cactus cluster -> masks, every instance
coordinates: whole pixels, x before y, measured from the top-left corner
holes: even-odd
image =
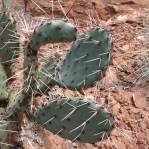
[[[21,94],[10,93],[8,105],[6,109],[7,120],[19,122],[9,126],[9,128],[15,129],[19,129],[23,116],[27,110],[30,112],[31,101],[35,95],[35,92],[39,90],[46,91],[46,87],[50,88],[49,83],[53,82],[53,85],[57,85],[68,88],[73,90],[77,89],[78,90],[92,86],[97,81],[103,78],[108,67],[111,57],[111,51],[112,43],[111,38],[107,31],[103,29],[95,28],[88,32],[82,35],[76,39],[77,34],[77,29],[73,25],[62,19],[57,20],[47,20],[35,29],[29,41],[25,47],[24,58],[24,81]],[[44,127],[52,132],[72,141],[76,141],[92,143],[103,139],[107,135],[109,135],[113,127],[114,121],[113,117],[102,107],[96,103],[95,103],[72,97],[69,99],[62,98],[58,99],[54,99],[48,105],[44,106],[34,114],[30,113],[34,119],[34,121],[40,124]],[[16,31],[15,23],[11,19],[9,15],[2,13],[0,20],[0,31],[2,36],[0,36],[0,44],[1,48],[0,55],[2,61],[11,61],[16,56],[12,48],[15,47],[19,47],[18,37]],[[38,52],[41,46],[48,43],[69,42],[76,40],[72,47],[69,51],[61,67],[57,65],[57,58],[50,57],[47,62],[39,72]],[[0,98],[7,98],[7,94],[6,85],[0,85]],[[0,81],[5,82],[8,73],[2,67],[0,69]],[[4,127],[0,125],[1,130]],[[41,85],[37,83],[41,81]],[[59,67],[59,69],[55,68]]]

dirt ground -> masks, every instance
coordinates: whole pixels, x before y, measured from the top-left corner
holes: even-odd
[[[59,18],[63,17],[68,19],[78,27],[79,32],[83,32],[94,26],[104,27],[112,34],[113,40],[112,62],[107,72],[106,77],[95,86],[84,91],[84,95],[82,95],[77,92],[64,89],[56,88],[49,92],[49,95],[59,93],[63,94],[67,97],[75,96],[85,96],[85,98],[89,98],[96,101],[101,104],[104,104],[107,108],[115,117],[116,121],[116,125],[109,138],[100,142],[93,144],[84,144],[78,143],[74,144],[74,148],[81,149],[149,149],[149,71],[148,73],[148,77],[143,77],[144,74],[142,68],[146,67],[146,74],[149,69],[149,34],[149,0],[74,0],[69,0],[57,1],[59,0],[49,1],[45,0],[35,1],[39,4],[40,8],[31,0],[27,6],[27,11],[33,16],[38,17]],[[61,138],[39,127],[33,127],[34,124],[26,120],[24,120],[23,128],[28,135],[23,137],[25,144],[25,149],[67,149],[71,145],[69,141]],[[48,45],[41,50],[41,52],[48,52],[49,47],[54,49],[50,54],[58,52],[62,56],[66,55],[70,45],[61,44],[62,49],[57,48],[57,45]],[[24,9],[24,5],[22,0],[14,0],[15,11],[18,11]],[[47,96],[37,97],[34,101],[34,109],[41,105],[45,100]],[[16,64],[21,67],[22,61],[20,61]]]

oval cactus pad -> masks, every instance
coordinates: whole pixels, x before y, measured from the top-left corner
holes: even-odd
[[[87,101],[81,100],[76,100],[75,98],[71,99],[61,99],[52,101],[46,106],[45,106],[35,113],[35,121],[40,124],[45,128],[50,131],[64,138],[66,138],[72,141],[77,141],[75,140],[82,142],[93,143],[103,139],[104,138],[109,135],[113,127],[114,121],[114,119],[109,112],[101,106],[95,103]]]

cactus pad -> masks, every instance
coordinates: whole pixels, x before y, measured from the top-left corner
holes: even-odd
[[[114,120],[110,113],[109,113],[102,107],[95,103],[92,103],[88,101],[85,101],[77,99],[58,99],[60,100],[55,100],[51,102],[46,106],[42,108],[38,111],[35,114],[35,121],[40,124],[45,128],[58,135],[64,138],[66,138],[72,141],[78,141],[86,143],[93,143],[103,139],[105,136],[109,135],[113,127],[114,121]]]
[[[6,71],[10,71],[10,65],[12,62],[12,60],[18,57],[19,53],[18,54],[19,48],[19,36],[17,35],[16,26],[15,22],[12,17],[5,13],[0,13],[0,62],[2,62]],[[6,73],[9,74],[9,72]]]
[[[40,47],[42,45],[49,43],[63,42],[67,42],[72,41],[76,39],[76,31],[77,31],[75,27],[71,24],[66,22],[66,21],[62,19],[63,20],[53,20],[47,21],[39,26],[35,31],[32,37],[32,42],[31,40],[32,46],[33,47]]]
[[[67,55],[63,65],[60,72],[57,80],[61,80],[60,81],[62,85],[74,90],[76,89],[78,90],[92,86],[96,81],[101,80],[104,76],[109,64],[111,57],[111,55],[112,41],[110,36],[106,30],[97,28],[93,28],[89,33],[83,35],[75,42]]]

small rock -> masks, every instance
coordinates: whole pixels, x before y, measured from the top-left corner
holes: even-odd
[[[145,98],[139,93],[135,93],[134,95],[133,93],[132,99],[134,106],[141,109],[144,108],[145,104]]]
[[[120,108],[121,107],[119,103],[116,103],[112,108],[112,112],[114,115],[118,115]]]
[[[123,51],[127,51],[131,48],[130,47],[129,45],[125,45],[122,47]]]

